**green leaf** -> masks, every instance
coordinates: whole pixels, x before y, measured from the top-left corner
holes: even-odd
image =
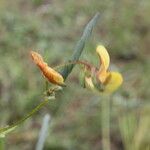
[[[97,21],[99,17],[99,13],[97,13],[89,22],[86,26],[80,39],[77,43],[74,49],[74,52],[71,58],[68,62],[71,62],[78,61],[84,48],[85,44],[91,35],[93,29],[96,24]],[[64,79],[66,79],[71,72],[73,68],[75,65],[76,64],[71,64],[66,66],[60,71],[60,72]]]

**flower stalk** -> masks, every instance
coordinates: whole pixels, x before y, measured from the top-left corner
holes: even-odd
[[[101,101],[101,121],[102,137],[102,149],[105,150],[109,150],[111,149],[110,134],[110,97],[108,96],[103,96],[103,99]]]

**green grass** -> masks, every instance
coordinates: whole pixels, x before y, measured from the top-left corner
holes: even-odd
[[[29,56],[29,50],[31,49],[39,51],[42,54],[49,64],[55,65],[68,60],[77,41],[81,35],[84,27],[91,17],[99,10],[101,17],[95,30],[89,42],[86,46],[82,58],[88,60],[94,64],[98,64],[95,48],[98,43],[104,44],[107,48],[111,56],[112,67],[117,67],[124,77],[124,83],[121,89],[113,96],[111,104],[111,144],[112,150],[150,150],[150,137],[148,134],[150,131],[149,127],[150,121],[149,117],[150,113],[149,99],[150,95],[149,84],[150,84],[149,55],[150,24],[149,13],[150,4],[148,0],[142,1],[131,1],[127,0],[119,1],[103,0],[105,1],[93,0],[92,2],[85,0],[80,2],[71,0],[61,1],[52,1],[36,0],[30,1],[16,0],[11,2],[0,0],[0,111],[0,126],[10,124],[23,116],[36,105],[41,100],[44,89],[44,81],[39,71],[32,62]],[[48,112],[52,115],[52,123],[50,127],[50,132],[46,142],[45,149],[54,150],[67,150],[71,149],[86,150],[97,150],[101,148],[101,124],[100,115],[101,111],[100,98],[88,90],[82,89],[79,83],[78,76],[79,68],[75,67],[74,71],[67,81],[67,88],[61,93],[57,97],[56,101],[51,101],[47,107],[43,109],[19,128],[6,137],[6,149],[16,150],[23,149],[33,149],[37,140],[41,122],[45,113]],[[28,133],[31,134],[29,139]]]

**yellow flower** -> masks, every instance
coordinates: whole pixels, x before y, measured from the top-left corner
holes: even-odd
[[[105,47],[101,45],[99,45],[98,47],[97,45],[96,51],[99,57],[100,61],[100,68],[96,70],[95,74],[96,80],[96,85],[94,81],[93,83],[93,78],[92,74],[90,77],[85,77],[85,84],[92,89],[96,87],[100,87],[98,88],[100,92],[106,93],[108,93],[106,94],[111,93],[118,89],[118,87],[122,84],[123,80],[122,75],[120,73],[116,72],[112,72],[108,71],[109,66],[110,62],[110,58],[108,53]]]
[[[44,61],[41,55],[36,52],[32,51],[30,52],[32,59],[37,66],[39,67],[42,72],[44,76],[45,77],[49,80],[48,81],[54,84],[61,85],[59,86],[64,86],[65,84],[64,85],[64,80],[61,74],[56,71],[50,67],[49,67],[47,63],[45,62]]]

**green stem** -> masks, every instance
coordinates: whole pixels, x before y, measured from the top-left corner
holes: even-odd
[[[45,90],[46,92],[49,88],[48,82],[49,81],[45,80]]]
[[[35,113],[48,103],[48,101],[50,100],[46,99],[43,101],[30,112],[23,118],[11,125],[0,129],[0,134],[3,134],[1,133],[8,131],[6,130],[10,130],[16,127],[22,123],[29,118]]]
[[[4,150],[5,148],[5,138],[0,138],[0,150]]]
[[[110,150],[110,146],[111,148],[110,143],[110,102],[109,104],[110,100],[109,97],[103,97],[102,101],[101,102],[101,112],[102,110],[101,114],[102,115],[101,118],[102,123],[101,121],[102,129],[102,149],[105,150]]]

